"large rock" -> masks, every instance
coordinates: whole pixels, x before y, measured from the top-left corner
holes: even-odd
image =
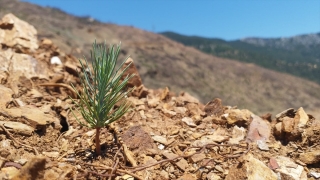
[[[237,125],[243,127],[247,127],[251,118],[251,114],[253,114],[253,113],[246,109],[241,110],[239,109],[229,109],[224,112],[227,114],[222,115],[222,119],[225,119],[229,125]]]
[[[252,114],[252,119],[253,119],[251,123],[250,124],[248,133],[247,137],[247,141],[250,142],[255,142],[258,140],[264,141],[264,142],[268,141],[270,136],[271,130],[270,123],[266,120],[264,120],[258,116]]]
[[[127,66],[127,70],[124,73],[122,77],[124,78],[125,77],[129,75],[129,76],[133,74],[134,74],[134,78],[133,76],[128,82],[127,85],[130,87],[140,87],[142,85],[142,81],[137,69],[132,58],[128,58],[125,63],[124,62],[123,68],[126,68]]]
[[[287,157],[282,156],[278,156],[274,158],[279,166],[275,171],[280,173],[280,175],[281,179],[290,180],[307,180],[307,175],[303,167],[297,164],[291,159]]]
[[[228,180],[242,179],[253,180],[277,180],[278,178],[276,174],[268,167],[262,162],[259,160],[255,158],[254,158],[250,153],[244,156],[243,157],[242,161],[237,164],[231,167],[230,168],[229,172],[225,179]]]
[[[15,16],[13,14],[9,13],[9,14],[5,15],[0,22],[0,44],[22,51],[26,49],[28,49],[32,51],[37,49],[38,48],[37,39],[37,30],[31,25],[26,22],[19,19]]]
[[[282,139],[286,141],[285,142],[301,140],[301,136],[304,132],[306,128],[306,126],[309,121],[309,117],[306,113],[302,107],[301,107],[296,111],[292,110],[294,109],[289,109],[281,113],[276,116],[279,123],[277,123],[274,130],[274,134],[278,139]]]

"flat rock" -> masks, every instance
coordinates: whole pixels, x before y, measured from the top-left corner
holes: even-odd
[[[278,178],[276,174],[268,167],[262,162],[258,159],[254,158],[252,154],[248,153],[242,157],[243,161],[237,164],[230,167],[229,172],[225,179],[228,180],[242,179],[253,180],[277,180]]]
[[[196,127],[197,126],[193,121],[193,119],[189,117],[185,117],[181,119],[183,120],[182,121],[186,123],[188,126],[192,127]]]
[[[200,154],[195,154],[192,156],[190,158],[193,163],[196,163],[206,158],[206,155],[203,153],[198,153]]]
[[[164,150],[166,151],[162,152],[162,155],[166,157],[168,159],[172,159],[177,157],[179,156],[171,152],[168,151],[168,150]]]
[[[10,116],[16,118],[22,118],[20,117],[26,118],[32,127],[38,130],[41,129],[45,128],[46,125],[60,120],[50,114],[46,114],[37,108],[32,107],[28,106],[24,106],[19,108],[3,109],[4,113],[5,112]]]
[[[188,162],[183,158],[182,158],[177,162],[175,163],[179,169],[185,172],[187,167],[189,166]]]
[[[153,138],[152,139],[157,142],[167,145],[168,143],[167,139],[165,137],[156,135],[151,137]]]
[[[252,121],[250,124],[246,140],[249,142],[256,142],[257,140],[264,141],[264,142],[268,141],[270,136],[271,130],[270,123],[266,120],[264,120],[258,116],[257,116],[253,114],[251,115],[253,120]]]
[[[320,150],[315,150],[317,151],[313,151],[305,153],[301,153],[299,156],[300,161],[301,161],[306,164],[315,164],[320,162]]]
[[[42,154],[48,157],[53,158],[57,158],[59,156],[59,152],[52,151],[54,152],[42,152]]]
[[[274,158],[279,166],[275,171],[280,173],[280,175],[282,179],[295,180],[307,180],[307,175],[303,167],[297,164],[291,159],[287,157],[282,156],[278,156]]]
[[[219,129],[215,130],[213,134],[211,135],[202,136],[200,140],[195,140],[197,141],[192,142],[192,146],[203,146],[211,143],[218,142],[223,142],[229,140],[229,136],[227,136],[227,134],[225,130],[221,128],[217,128]]]
[[[283,111],[275,116],[278,121],[282,121],[281,118],[286,117],[284,116],[293,117],[294,116],[295,110],[292,108],[288,108],[290,109],[287,109]]]
[[[187,173],[183,175],[176,180],[197,180],[197,178],[195,174],[194,174]]]
[[[133,151],[139,153],[139,154],[148,149],[155,149],[156,147],[155,142],[154,144],[153,140],[147,132],[145,132],[141,126],[135,126],[131,127],[121,135],[123,141],[126,145],[129,148]]]
[[[34,128],[19,122],[5,121],[0,121],[0,125],[1,124],[9,130],[11,130],[15,133],[23,135],[30,136],[33,134]],[[0,133],[2,131],[1,127],[0,129]]]

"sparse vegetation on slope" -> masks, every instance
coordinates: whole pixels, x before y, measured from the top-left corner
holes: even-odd
[[[233,59],[239,61],[251,63],[273,70],[290,74],[320,83],[320,56],[319,49],[320,47],[320,34],[316,35],[305,35],[282,39],[278,38],[272,39],[250,38],[241,40],[229,41],[225,41],[220,39],[199,37],[195,36],[186,36],[171,32],[159,33],[185,45],[194,47],[204,52],[215,56]],[[318,41],[313,40],[305,36],[311,36],[319,39]],[[305,42],[314,42],[309,44]]]

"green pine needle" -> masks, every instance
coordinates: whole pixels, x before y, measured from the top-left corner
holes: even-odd
[[[83,71],[83,76],[78,71],[83,90],[82,88],[82,93],[77,91],[76,88],[72,85],[73,89],[76,91],[79,101],[76,101],[71,98],[76,105],[86,122],[82,122],[75,116],[78,122],[82,125],[91,128],[101,128],[119,119],[129,110],[130,106],[128,102],[123,100],[132,89],[128,91],[124,90],[129,79],[131,79],[134,75],[127,76],[122,80],[120,79],[129,66],[129,65],[121,71],[121,68],[126,61],[122,62],[119,68],[115,68],[120,50],[120,44],[116,47],[107,48],[106,43],[102,45],[97,45],[95,41],[91,52],[92,70],[88,67],[88,62],[85,58],[85,63],[79,60]],[[118,107],[115,108],[116,103]],[[73,111],[71,112],[75,115]]]

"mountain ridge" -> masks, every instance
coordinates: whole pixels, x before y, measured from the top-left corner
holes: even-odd
[[[207,38],[196,36],[187,36],[172,32],[162,32],[161,34],[185,45],[197,48],[203,52],[219,57],[228,58],[243,62],[253,63],[265,68],[294,75],[300,77],[316,82],[320,84],[320,53],[318,50],[320,47],[320,33],[314,34],[295,36],[291,38],[246,38],[238,40],[226,41],[222,39],[212,38]]]

